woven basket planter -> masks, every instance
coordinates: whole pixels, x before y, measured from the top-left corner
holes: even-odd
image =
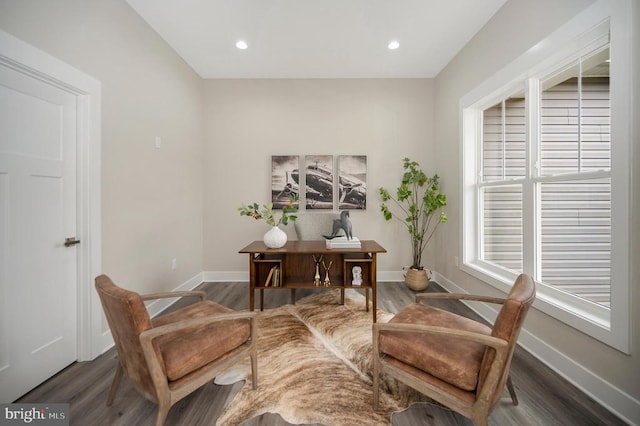
[[[405,282],[407,286],[411,289],[415,291],[424,291],[428,287],[431,274],[429,270],[425,269],[421,269],[421,270],[408,267],[404,268],[405,272]]]

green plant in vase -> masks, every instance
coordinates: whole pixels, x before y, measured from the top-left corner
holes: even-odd
[[[412,247],[412,262],[405,278],[409,286],[416,290],[424,290],[428,285],[428,276],[422,264],[422,256],[424,251],[439,225],[447,221],[446,213],[440,211],[447,203],[446,196],[439,191],[439,178],[437,174],[430,177],[424,172],[418,163],[405,157],[403,161],[404,172],[400,184],[397,188],[395,197],[391,195],[386,188],[380,187],[379,192],[382,199],[381,210],[385,219],[389,221],[394,218],[401,222],[406,228],[410,236]],[[392,212],[390,204],[392,205],[396,213]]]
[[[260,205],[254,202],[247,205],[243,204],[238,208],[241,216],[246,216],[254,218],[256,220],[263,220],[272,227],[264,236],[263,240],[269,248],[279,248],[285,245],[287,240],[287,234],[278,226],[281,224],[286,226],[290,221],[293,222],[297,219],[298,206],[296,197],[291,197],[289,203],[282,208],[279,218],[274,211],[272,202]]]

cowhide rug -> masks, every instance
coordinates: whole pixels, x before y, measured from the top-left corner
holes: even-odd
[[[317,423],[334,426],[347,425],[389,425],[391,413],[405,408],[411,403],[425,399],[420,394],[392,380],[383,381],[378,413],[372,410],[372,312],[366,312],[364,296],[354,291],[347,290],[344,306],[339,304],[339,290],[321,292],[297,301],[295,305],[287,305],[257,313],[258,338],[258,389],[252,390],[250,383],[250,367],[248,361],[240,367],[245,383],[237,395],[233,398],[217,421],[218,426],[234,426],[263,413],[277,413],[289,423]],[[393,315],[378,310],[378,322],[387,322]]]

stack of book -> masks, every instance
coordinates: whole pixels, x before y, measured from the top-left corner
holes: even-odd
[[[279,266],[276,266],[272,267],[265,281],[264,287],[272,286],[273,287],[280,287],[281,285],[281,275]]]
[[[361,248],[361,242],[357,237],[353,237],[349,239],[345,236],[341,236],[331,239],[326,239],[326,249],[331,249],[357,248],[357,249]]]

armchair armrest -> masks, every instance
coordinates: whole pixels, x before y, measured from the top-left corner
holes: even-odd
[[[164,292],[154,293],[143,295],[141,295],[142,300],[145,301],[159,299],[167,298],[188,297],[192,296],[193,297],[200,297],[201,301],[206,300],[206,292],[202,291],[173,291],[171,292]]]
[[[499,304],[504,304],[506,300],[505,298],[500,298],[488,296],[475,295],[469,294],[447,293],[421,293],[416,295],[415,302],[418,303],[423,300],[428,299],[451,300],[465,300]]]
[[[201,318],[197,318],[179,321],[174,323],[168,324],[150,329],[140,334],[140,340],[143,346],[148,345],[150,346],[153,340],[163,335],[179,331],[213,324],[217,322],[240,319],[248,319],[252,324],[255,320],[256,312],[235,312],[229,313],[218,314]]]
[[[432,326],[413,324],[401,324],[377,323],[373,325],[374,338],[378,337],[381,331],[389,331],[444,335],[445,336],[476,342],[494,348],[499,352],[503,351],[507,348],[508,344],[506,340],[483,334],[465,330],[461,330],[444,327]]]

